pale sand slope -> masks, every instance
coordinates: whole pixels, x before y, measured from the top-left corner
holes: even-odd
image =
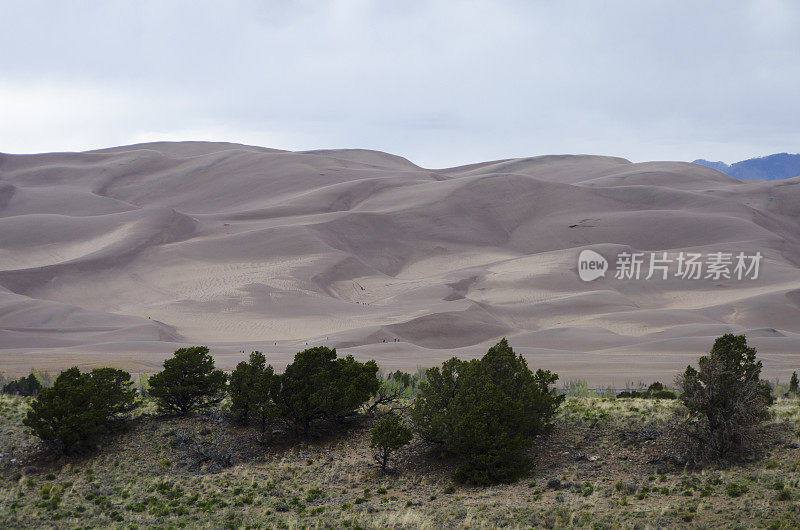
[[[746,333],[764,359],[767,376],[785,378],[800,365],[800,182],[800,178],[774,182],[740,182],[708,168],[679,162],[631,163],[623,159],[597,156],[552,156],[498,161],[440,170],[423,169],[400,157],[363,150],[288,152],[232,144],[189,142],[145,144],[91,152],[0,156],[0,370],[15,374],[36,367],[54,370],[78,363],[85,367],[109,364],[143,372],[154,371],[169,353],[183,344],[209,344],[222,367],[231,368],[244,357],[239,350],[263,349],[279,368],[300,348],[323,343],[363,359],[374,358],[388,368],[428,367],[452,356],[476,357],[503,336],[536,367],[556,369],[564,380],[581,377],[596,385],[623,386],[626,381],[671,380],[675,371],[708,350],[714,337],[726,332]],[[761,252],[765,256],[759,280],[615,280],[612,275],[584,284],[576,274],[577,255],[587,247],[613,258],[619,251]]]

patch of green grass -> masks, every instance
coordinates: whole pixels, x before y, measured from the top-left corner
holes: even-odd
[[[309,503],[325,497],[324,493],[320,489],[315,487],[308,490],[306,497],[306,502]]]

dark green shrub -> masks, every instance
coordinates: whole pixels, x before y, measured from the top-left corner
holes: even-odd
[[[266,365],[266,360],[263,353],[256,351],[251,353],[249,363],[245,362],[239,363],[231,375],[229,389],[231,396],[231,411],[233,420],[244,425],[254,421],[258,426],[263,434],[277,414],[277,407],[275,403],[275,397],[280,385],[279,376],[275,375],[271,365]]]
[[[762,363],[756,360],[756,349],[747,346],[745,335],[727,334],[716,339],[709,356],[702,356],[699,361],[699,370],[689,366],[677,382],[682,390],[681,399],[689,413],[689,419],[680,427],[686,456],[696,464],[722,460],[740,460],[752,455],[765,438],[762,434],[763,424],[769,416],[768,408],[773,400],[769,383],[760,379]]]
[[[539,370],[533,374],[522,356],[517,356],[504,338],[480,360],[464,361],[454,358],[444,363],[441,368],[432,368],[427,371],[427,381],[420,384],[418,397],[413,410],[415,426],[421,438],[444,446],[449,453],[462,457],[456,479],[477,484],[512,481],[532,467],[532,460],[526,455],[533,443],[533,437],[548,431],[558,408],[564,398],[551,387],[559,377],[549,371]]]
[[[164,413],[174,413],[180,415],[187,415],[195,411],[208,408],[221,401],[225,395],[227,376],[224,372],[215,369],[213,360],[206,346],[176,349],[173,357],[164,361],[164,370],[150,377],[148,393],[157,399],[159,410]]]
[[[32,372],[29,376],[13,380],[4,385],[2,389],[3,393],[12,394],[17,394],[21,396],[37,396],[43,388],[40,382]]]
[[[349,355],[343,358],[336,359],[333,364],[333,369],[330,373],[334,397],[329,415],[333,419],[341,420],[354,414],[380,387],[381,381],[377,375],[378,367],[374,360],[363,363],[357,361]]]
[[[397,370],[397,371],[388,375],[386,379],[392,379],[400,383],[405,387],[410,387],[414,381],[413,377],[411,374]]]
[[[726,485],[726,492],[728,496],[733,497],[739,497],[748,492],[749,491],[748,487],[744,484],[734,482]]]
[[[375,426],[371,431],[371,447],[373,457],[380,467],[382,471],[386,471],[390,460],[393,454],[398,450],[409,443],[412,438],[412,430],[404,424],[399,416],[392,414],[386,416],[377,422]]]
[[[677,395],[675,392],[668,390],[662,390],[660,391],[652,392],[648,392],[648,398],[657,399],[677,399]]]
[[[127,419],[129,413],[142,404],[137,398],[129,373],[111,368],[96,369],[89,373],[81,373],[76,366],[61,373],[56,379],[52,387],[43,389],[32,405],[23,423],[28,427],[53,450],[58,453],[71,454],[91,447],[101,435],[108,432],[116,423]]]
[[[655,382],[649,386],[647,390],[643,391],[631,390],[633,391],[624,391],[616,394],[616,398],[632,398],[655,399],[676,399],[677,396],[673,391],[667,390],[661,382]]]
[[[142,402],[138,399],[136,389],[129,373],[121,370],[110,368],[99,368],[91,371],[90,376],[94,394],[92,398],[93,405],[99,407],[104,411],[106,424],[126,419],[130,413],[140,406]]]
[[[800,392],[800,380],[798,379],[798,375],[796,371],[792,374],[789,385],[788,393],[797,396]]]
[[[320,419],[341,420],[355,413],[359,407],[370,399],[380,386],[381,382],[377,376],[378,368],[374,361],[363,363],[354,360],[352,356],[336,359],[336,351],[323,347],[315,347],[296,353],[294,360],[280,377],[280,388],[276,394],[276,401],[279,417],[294,426],[297,433],[308,433],[312,421]]]
[[[673,392],[664,387],[663,383],[656,381],[649,386],[643,397],[647,398],[658,399],[676,399],[677,395]]]

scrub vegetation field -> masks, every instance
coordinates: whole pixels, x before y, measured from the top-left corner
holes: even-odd
[[[750,463],[694,472],[675,462],[659,460],[661,431],[677,405],[676,400],[570,397],[562,404],[553,432],[535,444],[536,467],[531,475],[509,485],[470,487],[452,482],[454,463],[416,438],[400,454],[396,474],[382,474],[371,457],[368,431],[373,418],[360,417],[335,437],[316,436],[297,444],[278,435],[265,446],[256,442],[256,429],[235,427],[217,410],[186,419],[156,417],[154,404],[150,401],[125,432],[106,439],[95,453],[86,457],[47,459],[21,424],[30,398],[2,396],[0,412],[0,527],[79,528],[322,528],[565,527],[603,528],[736,527],[797,528],[800,524],[800,450],[797,443],[800,426],[800,409],[795,399],[781,399],[771,407],[769,427],[772,438],[766,455]],[[195,466],[186,441],[229,446],[233,452],[230,467]]]
[[[0,399],[0,528],[609,528],[800,528],[800,381],[795,373],[786,387],[760,379],[761,365],[745,337],[728,334],[716,339],[710,353],[677,377],[675,390],[654,382],[646,389],[595,392],[579,380],[556,386],[558,376],[546,370],[531,370],[503,338],[480,359],[466,361],[455,358],[414,375],[398,372],[383,375],[374,361],[363,363],[320,346],[299,352],[283,373],[276,374],[261,352],[254,352],[230,374],[217,369],[207,347],[182,348],[164,362],[164,370],[135,384],[127,372],[106,367],[82,372],[75,366],[52,379],[37,374],[3,383]]]

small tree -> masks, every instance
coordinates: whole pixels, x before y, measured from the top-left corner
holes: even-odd
[[[533,373],[523,358],[515,354],[505,338],[489,350],[481,360],[463,361],[453,357],[441,367],[427,370],[427,381],[420,383],[420,393],[414,406],[414,419],[417,430],[423,439],[443,445],[447,451],[462,458],[456,477],[460,480],[477,484],[512,481],[531,467],[533,461],[525,454],[533,443],[533,437],[548,431],[559,406],[564,397],[551,387],[558,377],[550,372],[541,370]]]
[[[800,380],[798,379],[798,375],[796,371],[792,375],[790,380],[788,392],[796,396],[800,391]]]
[[[412,432],[410,428],[406,426],[398,416],[391,414],[382,418],[371,431],[371,447],[373,457],[380,467],[383,472],[387,471],[389,462],[393,454],[412,440]]]
[[[386,377],[387,381],[394,381],[400,385],[404,388],[408,388],[412,391],[414,390],[418,381],[417,377],[411,374],[398,370],[393,373],[391,373]]]
[[[261,352],[253,351],[250,356],[250,363],[243,361],[238,364],[230,376],[228,389],[231,396],[231,414],[233,421],[242,425],[247,425],[249,421],[249,405],[251,397],[254,376],[254,372],[260,364],[260,360],[258,356]]]
[[[769,383],[760,379],[762,363],[756,360],[756,349],[747,346],[745,335],[726,334],[716,339],[709,356],[699,358],[699,370],[689,365],[682,376],[678,377],[677,382],[682,391],[681,398],[689,413],[688,421],[683,425],[682,434],[686,456],[696,464],[721,460],[740,460],[752,454],[758,447],[763,438],[761,430],[764,422],[769,416],[768,408],[773,401]]]
[[[223,371],[215,369],[213,359],[206,346],[183,348],[176,350],[173,357],[164,361],[164,370],[150,377],[148,394],[157,399],[159,410],[164,413],[173,413],[185,416],[197,410],[206,409],[220,402],[225,396],[227,376]]]
[[[374,360],[362,364],[349,355],[335,360],[330,375],[334,399],[330,404],[330,409],[326,415],[334,420],[341,421],[351,416],[380,389],[382,382],[378,375],[378,367]]]
[[[231,411],[234,421],[243,424],[247,424],[252,421],[256,421],[262,435],[278,413],[275,398],[279,385],[279,376],[275,375],[272,366],[267,366],[265,356],[260,352],[256,351],[250,354],[250,363],[244,362],[239,363],[231,375],[229,388],[231,395]]]
[[[374,361],[363,363],[354,360],[352,356],[341,359],[336,359],[336,351],[323,347],[315,347],[297,353],[292,363],[288,365],[280,378],[280,387],[276,394],[276,402],[279,416],[293,425],[297,433],[308,434],[312,422],[318,419],[341,420],[351,415],[376,392],[380,385],[380,381],[377,376],[378,368]]]
[[[121,370],[110,368],[93,369],[90,374],[93,391],[92,401],[94,405],[100,407],[104,412],[105,424],[108,425],[114,422],[126,420],[129,414],[141,405],[135,386],[129,373]]]
[[[61,373],[50,388],[44,388],[34,402],[22,423],[28,427],[53,450],[58,453],[71,454],[87,449],[103,434],[110,431],[114,423],[128,419],[128,414],[142,403],[138,400],[129,373],[109,368],[96,369],[89,373],[81,373],[76,366]]]
[[[278,415],[278,407],[276,403],[276,397],[280,387],[280,377],[274,373],[271,365],[255,372],[253,377],[251,394],[248,405],[249,415],[258,427],[261,434],[261,442],[267,429]]]
[[[43,387],[40,382],[32,372],[29,376],[13,380],[4,385],[2,389],[4,393],[13,394],[17,394],[21,396],[37,396]]]

